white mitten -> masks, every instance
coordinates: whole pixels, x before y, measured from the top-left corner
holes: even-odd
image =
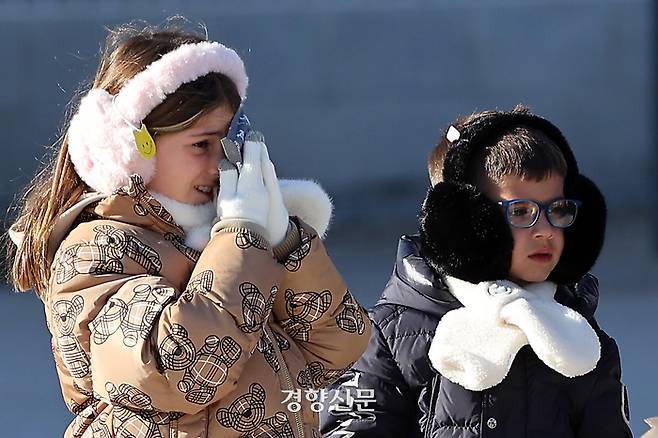
[[[276,246],[284,240],[286,236],[289,224],[289,214],[284,202],[274,166],[270,160],[266,145],[263,143],[262,163],[261,164],[264,183],[269,195],[269,209],[267,227],[268,237],[272,245]]]
[[[269,239],[267,230],[269,211],[269,193],[264,183],[261,164],[263,159],[264,144],[260,141],[246,140],[244,146],[244,157],[242,167],[239,172],[235,166],[226,160],[222,160],[220,164],[220,185],[217,203],[217,215],[220,220],[213,228],[213,232],[230,226],[249,226],[256,232]]]

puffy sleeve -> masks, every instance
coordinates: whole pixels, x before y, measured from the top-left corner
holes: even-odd
[[[366,311],[357,301],[350,291],[327,253],[321,240],[312,228],[300,221],[296,220],[300,236],[300,245],[283,262],[286,271],[281,285],[281,289],[275,300],[273,313],[275,321],[292,337],[300,348],[307,362],[306,387],[323,388],[340,377],[361,355],[366,349],[370,335],[371,324]]]

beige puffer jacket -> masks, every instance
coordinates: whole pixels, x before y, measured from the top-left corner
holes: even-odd
[[[297,219],[297,246],[281,263],[259,236],[246,229],[216,232],[202,253],[183,245],[184,233],[169,214],[148,192],[139,177],[133,177],[130,184],[111,197],[81,201],[86,207],[79,216],[80,204],[68,213],[56,231],[63,239],[73,216],[77,217],[64,241],[56,245],[49,293],[43,297],[57,370],[66,404],[77,416],[66,431],[65,437],[282,437],[319,437],[317,416],[306,397],[306,390],[323,388],[342,374],[364,352],[371,332],[367,314],[351,295],[314,229]],[[302,411],[291,412],[283,402],[295,389],[301,389]]]

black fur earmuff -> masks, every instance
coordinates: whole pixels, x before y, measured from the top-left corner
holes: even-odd
[[[496,112],[486,113],[464,124],[459,130],[459,137],[450,144],[443,163],[443,180],[429,190],[421,209],[420,218],[420,231],[424,258],[435,271],[476,283],[484,281],[508,278],[512,257],[513,237],[502,210],[469,181],[469,167],[476,152],[498,140],[502,135],[514,128],[521,126],[541,131],[560,148],[568,167],[564,185],[564,196],[582,201],[574,224],[564,230],[565,244],[560,260],[548,279],[561,284],[576,282],[592,268],[601,250],[604,238],[607,211],[603,196],[594,183],[580,173],[573,152],[559,129],[549,121],[526,111],[515,110],[510,112]]]

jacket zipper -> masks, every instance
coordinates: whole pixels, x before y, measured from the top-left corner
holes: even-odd
[[[431,429],[433,424],[436,401],[435,399],[438,397],[438,390],[436,389],[440,376],[437,372],[432,381],[432,385],[430,397],[429,413],[425,433],[425,437],[430,437]]]
[[[280,366],[280,374],[283,374],[284,382],[287,386],[287,390],[294,391],[295,389],[288,369],[278,345],[277,341],[272,332],[270,327],[265,323],[264,329],[269,339],[272,344]],[[301,410],[297,412],[291,412],[295,420],[299,438],[304,438],[305,436],[301,416]]]
[[[485,392],[481,392],[481,398],[482,396],[481,405],[480,426],[480,435],[479,433],[480,438],[483,438],[484,436],[485,422],[484,424],[485,413],[484,413],[486,405],[485,400],[486,394]]]

